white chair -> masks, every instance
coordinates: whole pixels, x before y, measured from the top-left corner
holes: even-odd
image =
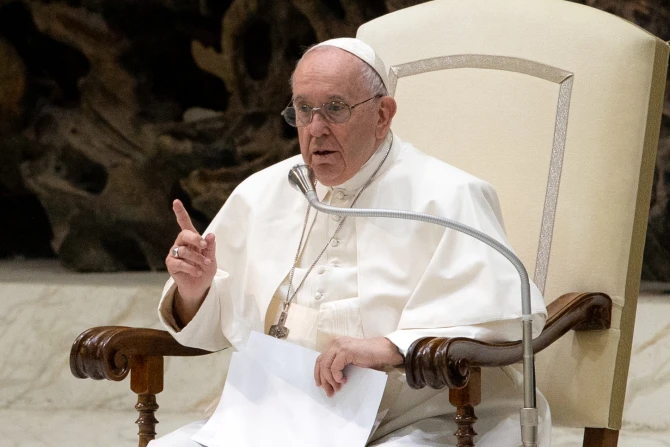
[[[554,424],[586,428],[584,446],[616,446],[621,425],[654,164],[659,130],[669,49],[667,44],[627,21],[592,8],[560,0],[437,0],[392,13],[360,26],[357,36],[373,46],[387,65],[392,93],[400,106],[392,127],[398,135],[423,150],[492,183],[499,194],[509,239],[548,303],[571,292],[601,292],[612,297],[611,326],[606,330],[569,333],[537,356],[537,384],[550,402]],[[428,368],[426,359],[414,359],[418,367]],[[473,438],[462,435],[466,446]]]

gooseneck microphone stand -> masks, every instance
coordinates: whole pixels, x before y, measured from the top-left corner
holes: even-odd
[[[290,171],[288,177],[290,184],[305,195],[310,205],[318,211],[328,214],[357,217],[374,217],[404,219],[432,223],[458,231],[474,238],[486,244],[496,250],[514,265],[520,277],[521,287],[523,333],[522,331],[523,354],[524,404],[520,414],[522,443],[524,447],[537,447],[538,411],[536,405],[535,373],[534,368],[534,353],[532,347],[532,325],[530,291],[530,286],[527,271],[518,257],[504,245],[482,232],[463,224],[449,219],[422,213],[407,211],[380,209],[358,209],[334,207],[322,204],[318,199],[315,189],[315,176],[313,170],[305,164],[300,164],[293,167]]]

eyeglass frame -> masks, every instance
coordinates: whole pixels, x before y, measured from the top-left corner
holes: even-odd
[[[298,126],[297,113],[296,114],[296,122],[295,126],[291,125],[288,121],[285,114],[287,110],[291,108],[296,109],[295,106],[290,105],[295,101],[291,99],[288,105],[281,113],[287,123],[293,127],[305,127],[313,122],[314,112],[319,111],[325,107],[326,105],[338,103],[349,108],[349,117],[344,121],[338,122],[334,122],[328,119],[327,114],[320,112],[325,121],[332,124],[342,124],[348,122],[351,118],[352,112],[356,107],[374,99],[384,97],[385,95],[378,93],[367,99],[350,106],[345,101],[333,101],[322,103],[320,107],[310,107],[310,119],[305,125]]]

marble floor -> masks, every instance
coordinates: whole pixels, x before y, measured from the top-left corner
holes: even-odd
[[[54,263],[0,263],[0,294],[3,310],[0,314],[0,447],[77,447],[104,446],[131,447],[137,445],[135,399],[127,382],[117,383],[74,379],[69,370],[68,359],[69,347],[79,333],[89,327],[99,325],[121,325],[147,327],[158,327],[155,307],[165,277],[164,273],[76,275],[64,271]],[[644,293],[640,298],[627,391],[624,423],[619,442],[619,447],[670,447],[670,295],[656,291]],[[219,388],[225,380],[226,357],[226,353],[187,359],[169,359],[166,363],[166,390],[158,396],[158,433],[164,434],[191,421],[201,418],[207,406],[218,393],[217,389],[200,387],[206,377],[211,382],[211,370],[219,371]],[[554,447],[581,446],[582,430],[555,427],[552,434]]]
[[[60,412],[20,410],[0,410],[1,432],[0,447],[85,447],[100,446],[133,447],[137,445],[137,429],[133,422],[134,415],[130,412],[96,412],[71,410]],[[620,435],[618,447],[670,447],[670,433],[632,430],[624,429]],[[582,430],[555,426],[552,433],[552,447],[581,447],[583,434]],[[159,433],[166,433],[199,418],[199,414],[191,413],[161,413],[157,416],[160,421],[158,428]]]

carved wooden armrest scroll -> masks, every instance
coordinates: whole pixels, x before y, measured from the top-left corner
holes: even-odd
[[[145,447],[156,435],[155,427],[158,422],[154,415],[158,407],[155,396],[163,390],[163,356],[195,356],[209,354],[209,351],[184,346],[180,344],[166,331],[152,329],[112,326],[91,328],[83,332],[74,342],[70,354],[70,366],[72,374],[78,378],[90,378],[96,380],[106,379],[120,382],[130,373],[130,389],[138,395],[138,402],[135,407],[139,413],[137,423],[139,427],[139,447]]]
[[[491,367],[511,365],[522,360],[523,356],[522,341],[491,344],[466,338],[444,338],[426,337],[418,340],[411,345],[406,356],[405,366],[407,382],[412,388],[419,389],[428,386],[438,389],[448,386],[450,403],[456,407],[456,415],[454,419],[458,427],[454,434],[458,441],[458,447],[467,447],[474,446],[475,431],[473,426],[477,419],[473,408],[480,403],[481,396],[480,367]],[[541,334],[533,342],[533,351],[538,353],[570,330],[583,331],[610,329],[612,302],[610,297],[601,293],[571,293],[560,297],[548,306],[548,318]]]
[[[116,381],[121,381],[129,374],[133,357],[194,356],[209,354],[209,351],[184,346],[178,343],[167,331],[143,328],[134,328],[119,326],[103,326],[91,328],[81,333],[72,346],[70,354],[70,366],[72,374],[78,378],[90,378],[96,380],[106,379]]]
[[[492,367],[509,365],[522,361],[523,349],[521,341],[491,344],[466,338],[443,338],[427,337],[418,340],[412,344],[407,353],[405,367],[408,384],[413,388],[418,389],[428,386],[438,389],[447,386],[452,389],[464,388],[468,381],[472,367]],[[533,342],[534,352],[539,352],[561,337],[570,330],[585,331],[610,329],[612,302],[610,297],[601,293],[569,293],[561,296],[548,306],[548,318],[541,334]]]

